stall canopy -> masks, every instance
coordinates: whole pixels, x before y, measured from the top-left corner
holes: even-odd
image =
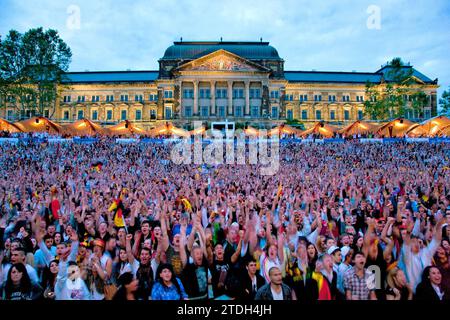
[[[436,134],[436,136],[443,137],[450,137],[450,125],[446,126],[439,130]]]
[[[367,122],[359,120],[358,120],[344,127],[337,132],[346,136],[351,136],[361,134],[366,134],[373,133],[376,131],[377,125]]]
[[[435,136],[442,130],[446,127],[450,125],[450,119],[447,117],[442,115],[440,116],[434,117],[412,127],[408,130],[407,134],[410,136],[424,136],[431,137]]]
[[[147,134],[146,130],[127,120],[121,122],[114,126],[108,128],[107,131],[109,135],[127,136],[130,135],[145,135]]]
[[[14,124],[9,122],[10,121],[5,120],[1,118],[0,119],[0,131],[6,131],[12,133],[22,132],[22,130]]]
[[[148,132],[152,136],[168,135],[172,135],[184,137],[188,137],[191,133],[181,128],[174,127],[172,123],[166,123],[160,125],[153,129]],[[193,130],[199,130],[201,133],[201,130],[197,128]]]
[[[271,129],[268,134],[271,136],[274,135],[281,135],[285,134],[292,135],[292,134],[296,135],[300,135],[302,131],[293,127],[286,125],[283,124],[281,125]]]
[[[103,134],[105,130],[100,125],[96,124],[91,121],[87,119],[82,119],[70,124],[64,125],[63,126],[65,133],[75,136],[90,136],[98,134]]]
[[[206,129],[203,125],[202,127],[196,128],[195,128],[187,133],[190,135],[201,135],[205,133],[206,131]]]
[[[407,119],[403,118],[397,118],[387,123],[382,125],[376,129],[376,133],[381,136],[388,137],[404,137],[408,131],[409,130],[414,126],[416,125],[415,123]]]
[[[298,136],[299,135],[300,135],[302,131],[293,127],[287,125],[281,124],[283,125],[277,126],[269,130],[260,130],[255,128],[251,126],[248,126],[245,130],[244,128],[244,132],[247,136],[251,136],[270,135],[268,136],[279,135],[287,134],[289,135],[293,134]]]
[[[338,130],[339,129],[334,126],[326,124],[322,122],[317,122],[310,128],[302,132],[301,135],[303,137],[307,137],[312,134],[315,134],[325,138],[330,138],[334,136],[334,133],[338,131]]]
[[[60,134],[64,132],[63,127],[48,119],[44,117],[34,117],[32,118],[15,123],[18,128],[24,132],[47,132],[51,134]]]

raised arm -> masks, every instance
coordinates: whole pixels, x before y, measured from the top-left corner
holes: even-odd
[[[126,251],[129,263],[132,265],[134,264],[135,260],[135,258],[132,251],[131,245],[131,241],[133,237],[133,235],[131,234],[127,234],[126,237]]]

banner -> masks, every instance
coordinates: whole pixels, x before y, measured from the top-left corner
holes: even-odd
[[[383,143],[383,139],[379,138],[363,138],[358,140],[362,143]]]
[[[139,141],[138,139],[132,138],[117,138],[116,141],[116,143],[135,143]]]
[[[345,139],[339,138],[327,138],[329,139],[324,139],[324,143],[344,143],[345,141]]]
[[[0,144],[5,143],[18,143],[19,141],[19,139],[17,138],[0,138]]]
[[[49,138],[48,141],[50,143],[71,143],[74,141],[70,138],[66,139],[62,138]]]
[[[429,138],[406,138],[405,140],[408,142],[429,142]]]
[[[97,142],[99,140],[96,138],[73,138],[73,143],[84,144],[88,144]]]

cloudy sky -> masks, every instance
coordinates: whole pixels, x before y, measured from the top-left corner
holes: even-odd
[[[273,0],[268,1],[254,0],[140,0],[136,1],[108,0],[0,0],[0,33],[3,37],[11,28],[23,32],[30,28],[40,26],[57,29],[74,53],[70,71],[99,70],[154,70],[158,68],[157,60],[162,57],[166,48],[181,37],[185,40],[231,40],[270,41],[285,61],[285,70],[367,71],[371,73],[393,57],[398,56],[432,79],[439,78],[440,93],[450,86],[450,1],[446,0],[369,0],[329,0],[325,1]]]

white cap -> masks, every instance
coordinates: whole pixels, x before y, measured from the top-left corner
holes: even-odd
[[[335,246],[331,246],[328,250],[327,252],[330,256],[331,255],[337,250],[341,250],[339,247],[334,245]]]
[[[348,246],[343,246],[341,249],[342,258],[344,261],[346,256],[350,250],[350,247]]]

